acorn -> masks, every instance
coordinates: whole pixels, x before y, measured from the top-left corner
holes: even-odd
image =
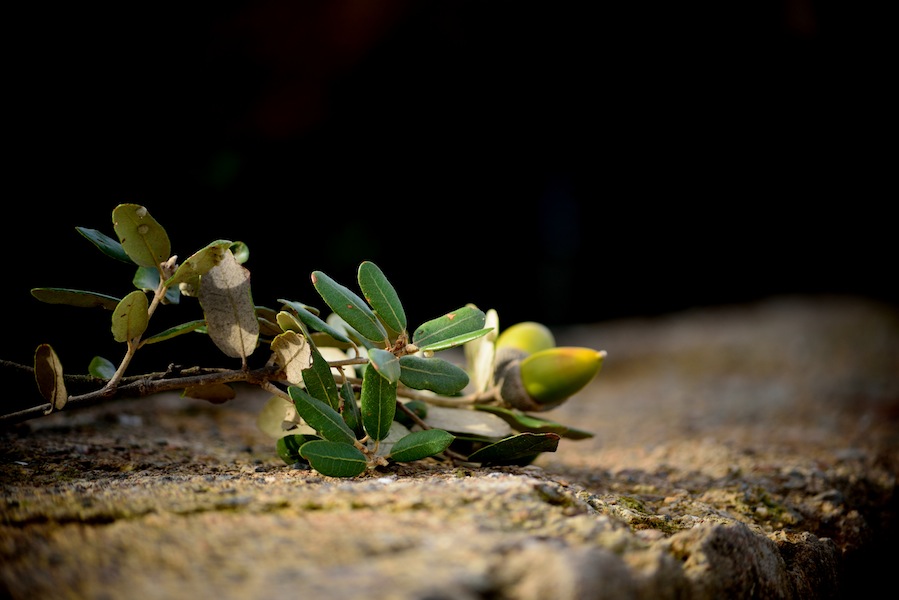
[[[597,376],[607,352],[582,347],[556,347],[554,337],[546,326],[533,322],[523,322],[514,325],[498,336],[496,344],[495,383],[499,386],[501,399],[509,406],[523,411],[534,412],[546,411],[558,406],[582,389]]]
[[[549,328],[539,322],[525,321],[513,325],[499,334],[495,343],[497,350],[507,347],[515,348],[530,354],[550,348],[555,347],[556,343],[553,335]]]
[[[494,371],[497,375],[503,371],[512,361],[520,360],[534,353],[555,347],[555,339],[549,328],[540,323],[532,321],[526,321],[517,323],[502,331],[498,336],[495,343],[495,362]],[[499,381],[498,376],[494,380]]]

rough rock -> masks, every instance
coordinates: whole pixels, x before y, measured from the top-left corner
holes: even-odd
[[[169,394],[60,413],[3,429],[0,469],[0,588],[9,598],[248,598],[289,594],[293,597],[430,599],[739,598],[839,598],[860,596],[884,582],[895,541],[899,434],[899,313],[893,308],[853,298],[777,298],[749,305],[698,310],[649,319],[590,324],[556,331],[558,344],[588,346],[609,352],[601,374],[587,389],[545,416],[596,433],[591,439],[562,441],[558,449],[525,467],[484,468],[432,460],[386,467],[347,481],[284,465],[254,422],[265,396],[246,389],[234,401],[217,406]]]

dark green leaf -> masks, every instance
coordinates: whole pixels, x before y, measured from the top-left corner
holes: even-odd
[[[195,331],[205,326],[205,320],[196,320],[174,326],[152,336],[145,338],[141,343],[145,345],[161,342],[185,334]]]
[[[476,409],[497,415],[518,431],[540,433],[551,432],[570,439],[584,439],[594,437],[593,433],[578,429],[545,419],[538,418],[515,409],[510,409],[496,406],[476,405]]]
[[[303,420],[326,440],[353,445],[357,438],[338,412],[322,401],[312,396],[300,387],[290,385],[288,392],[296,407],[298,413]]]
[[[469,377],[465,370],[447,361],[437,358],[427,358],[411,355],[400,357],[399,364],[401,368],[400,381],[408,387],[420,390],[427,389],[441,395],[453,395],[462,390],[469,383]]]
[[[407,410],[412,413],[420,419],[424,420],[427,416],[428,412],[428,404],[420,400],[412,400],[399,404],[395,416],[395,420],[401,424],[411,428],[415,423],[410,415],[406,412]]]
[[[367,463],[365,455],[359,450],[351,445],[324,440],[313,440],[302,445],[300,449],[300,455],[309,462],[314,469],[323,475],[334,477],[354,477],[360,474],[366,469]]]
[[[122,299],[99,293],[63,288],[35,288],[31,290],[32,296],[42,302],[53,304],[61,304],[79,307],[100,307],[110,310],[114,310]]]
[[[357,438],[361,439],[365,435],[359,406],[356,400],[352,384],[348,381],[344,381],[340,388],[340,394],[343,401],[343,407],[341,413],[346,423],[353,431]]]
[[[387,379],[380,375],[376,369],[366,369],[364,374],[360,399],[360,407],[364,429],[373,440],[383,440],[388,434],[395,415],[397,394],[397,385],[390,383]]]
[[[337,410],[340,404],[340,400],[337,385],[330,367],[327,361],[315,346],[310,344],[312,355],[312,365],[302,372],[302,379],[308,393],[312,396],[327,403],[332,409]]]
[[[557,433],[535,433],[525,432],[504,439],[482,448],[474,452],[467,458],[471,461],[486,464],[492,464],[513,462],[519,459],[526,458],[545,452],[553,452],[557,449],[560,437]]]
[[[463,334],[424,345],[419,348],[423,353],[432,353],[456,347],[483,336],[492,331],[492,328],[484,328]]]
[[[383,325],[362,298],[344,286],[336,282],[324,273],[320,271],[314,271],[311,277],[313,285],[322,298],[331,309],[361,335],[372,341],[386,342],[388,335]]]
[[[159,288],[160,280],[160,274],[158,269],[143,267],[138,267],[132,280],[132,282],[137,289],[155,294],[156,290]],[[171,287],[166,289],[165,297],[165,302],[169,304],[179,304],[181,294],[178,287]]]
[[[113,210],[112,217],[114,229],[124,250],[133,261],[140,266],[157,268],[171,256],[171,248],[169,239],[165,230],[149,213],[145,207],[135,204],[120,204]]]
[[[377,265],[369,261],[365,261],[360,264],[357,277],[359,285],[367,302],[386,325],[396,332],[401,332],[405,330],[407,325],[406,316],[402,305],[394,288]]]
[[[390,458],[398,462],[407,462],[421,459],[441,453],[455,440],[455,436],[448,432],[440,429],[430,429],[411,433],[397,441],[391,449]]]
[[[338,330],[332,327],[319,317],[310,311],[306,306],[301,303],[282,299],[277,300],[288,306],[294,310],[298,318],[308,327],[316,331],[324,333],[339,341],[349,344],[351,343],[350,339]]]
[[[120,242],[104,234],[97,230],[80,227],[75,227],[78,232],[90,241],[106,255],[117,260],[130,264],[136,264],[125,252]]]
[[[413,343],[420,348],[438,343],[461,335],[470,333],[484,328],[486,317],[484,312],[472,306],[465,306],[440,317],[427,322],[418,327],[413,335]]]
[[[145,332],[148,325],[148,313],[149,303],[146,295],[143,291],[135,290],[129,294],[119,302],[112,315],[112,333],[116,342],[125,342],[137,338]]]
[[[386,379],[392,384],[396,384],[399,379],[401,373],[400,362],[394,354],[386,350],[374,348],[368,352],[368,357],[373,367]]]
[[[288,465],[292,465],[298,462],[305,462],[300,453],[301,446],[310,441],[321,440],[318,437],[310,434],[289,434],[279,438],[276,442],[276,450],[279,457]]]
[[[91,361],[88,368],[88,373],[92,376],[109,381],[108,380],[112,378],[116,371],[115,365],[110,361],[102,357],[96,356]]]

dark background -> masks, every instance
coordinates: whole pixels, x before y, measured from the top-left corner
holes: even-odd
[[[326,308],[310,284],[310,272],[320,269],[353,289],[359,262],[374,260],[395,284],[413,326],[470,302],[499,311],[501,326],[531,319],[558,326],[755,300],[782,294],[852,294],[895,303],[895,160],[894,101],[889,22],[876,3],[794,0],[691,4],[443,1],[267,1],[260,2],[122,3],[114,8],[68,5],[7,8],[6,102],[7,129],[4,314],[8,321],[0,358],[30,364],[37,343],[54,345],[67,371],[84,372],[95,353],[117,361],[125,349],[110,339],[109,313],[41,304],[29,296],[33,286],[76,287],[124,297],[130,290],[131,269],[106,258],[74,230],[77,225],[112,233],[111,210],[119,203],[142,203],[169,232],[174,252],[183,258],[220,237],[248,243],[255,303],[275,307],[282,297]],[[202,335],[148,349],[137,371],[175,362],[228,364]],[[195,301],[158,312],[152,331],[200,315]]]

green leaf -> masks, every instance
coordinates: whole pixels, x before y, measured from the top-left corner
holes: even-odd
[[[276,451],[279,457],[288,465],[292,465],[298,462],[305,462],[300,453],[300,448],[307,442],[322,439],[316,436],[304,434],[288,434],[277,439],[276,444]]]
[[[521,459],[527,459],[544,452],[552,452],[556,451],[560,438],[559,434],[551,433],[535,433],[525,432],[504,439],[484,447],[472,453],[468,458],[472,462],[478,462],[484,464],[496,464],[514,462]]]
[[[50,304],[59,304],[89,308],[98,307],[110,310],[114,310],[121,300],[120,298],[98,293],[86,291],[62,288],[33,288],[31,291],[32,296],[38,300]]]
[[[158,269],[143,267],[138,267],[132,280],[132,282],[137,289],[142,290],[146,292],[155,293],[159,286],[160,282],[160,273]],[[169,304],[179,304],[181,295],[180,290],[176,287],[166,289],[164,301]]]
[[[205,326],[205,320],[196,320],[174,326],[161,332],[148,337],[142,340],[142,345],[147,345],[165,341],[172,338],[195,331]]]
[[[365,435],[359,406],[356,400],[352,384],[348,381],[344,381],[340,388],[340,394],[343,401],[343,407],[341,413],[344,420],[357,437],[361,439]]]
[[[148,313],[149,303],[145,291],[135,290],[122,299],[113,312],[112,319],[112,333],[116,342],[125,342],[137,338],[145,332],[148,325]]]
[[[375,312],[387,326],[398,333],[404,331],[407,325],[406,315],[397,293],[392,285],[387,279],[379,267],[370,261],[365,261],[360,264],[357,276],[359,285],[365,299]]]
[[[88,372],[91,376],[106,380],[110,380],[116,372],[116,367],[112,362],[100,356],[96,356],[91,361],[88,368]]]
[[[334,410],[338,410],[340,400],[337,386],[332,370],[327,361],[321,354],[317,347],[310,345],[312,360],[311,365],[302,372],[302,379],[308,393],[314,397],[325,402]]]
[[[484,326],[487,317],[484,312],[472,306],[466,306],[454,311],[450,312],[443,316],[424,323],[416,329],[413,335],[413,343],[420,348],[437,344],[453,338],[481,330]],[[481,335],[488,333],[484,331]]]
[[[362,473],[367,468],[367,461],[365,455],[354,446],[325,440],[316,440],[305,443],[300,449],[300,455],[309,462],[314,469],[323,475],[334,477],[354,477]]]
[[[399,363],[401,370],[400,381],[408,387],[420,390],[427,389],[441,395],[453,395],[465,388],[469,381],[469,377],[465,370],[447,361],[437,358],[425,358],[412,355],[400,356]]]
[[[551,432],[570,439],[584,439],[593,437],[594,433],[578,429],[545,419],[538,418],[515,409],[510,409],[498,406],[476,405],[476,409],[497,415],[511,425],[516,431],[540,433]]]
[[[392,384],[396,384],[400,377],[401,371],[400,363],[396,356],[391,352],[381,349],[374,348],[368,352],[368,357],[372,366],[386,379]]]
[[[313,285],[328,306],[362,336],[372,341],[387,342],[388,335],[386,329],[363,299],[344,286],[336,282],[324,273],[320,271],[314,271],[311,277]]]
[[[397,441],[393,446],[390,455],[391,459],[398,462],[407,462],[421,459],[441,453],[455,440],[455,436],[448,432],[440,429],[430,429],[411,433]]]
[[[63,368],[57,355],[50,345],[42,344],[36,349],[34,363],[34,376],[39,391],[43,398],[49,402],[51,406],[47,413],[64,408],[69,398],[65,387]]]
[[[291,331],[299,333],[304,333],[305,328],[294,314],[286,311],[281,311],[277,313],[275,321],[280,329],[283,331]]]
[[[198,278],[220,263],[233,242],[226,240],[218,240],[211,243],[188,258],[179,265],[175,272],[164,284],[168,287],[176,287],[181,283],[191,283],[195,285]]]
[[[228,250],[220,263],[201,276],[200,283],[199,301],[204,312],[208,334],[217,347],[228,356],[245,360],[255,351],[259,335],[259,325],[250,287],[250,274],[248,270],[237,263],[233,255]]]
[[[411,412],[420,419],[424,420],[427,416],[428,412],[428,404],[420,400],[411,400],[399,403],[395,416],[395,421],[400,423],[408,427],[413,427],[416,423],[406,411]]]
[[[104,234],[97,230],[80,227],[74,228],[82,235],[90,241],[106,255],[117,260],[130,264],[135,264],[133,260],[127,255],[122,246],[118,241]]]
[[[149,213],[145,207],[135,204],[120,204],[113,210],[112,217],[114,229],[125,252],[138,266],[157,268],[171,256],[171,248],[168,236],[164,229]]]
[[[304,421],[326,440],[352,445],[356,442],[356,437],[338,412],[322,401],[314,397],[298,386],[289,386],[288,393],[296,407],[297,411]]]
[[[310,311],[307,306],[301,303],[282,299],[277,300],[291,308],[296,312],[298,318],[308,327],[316,331],[324,333],[339,341],[349,344],[352,343],[350,339],[340,331],[332,327],[319,317]]]
[[[244,242],[236,241],[231,243],[230,247],[229,247],[232,253],[239,264],[243,264],[247,262],[250,254],[248,246]]]
[[[366,369],[363,378],[360,400],[362,420],[365,431],[373,440],[382,440],[388,435],[390,426],[394,419],[396,409],[397,389],[396,384],[390,382],[375,369]]]
[[[478,338],[484,336],[493,330],[490,328],[485,328],[446,339],[419,347],[420,350],[428,356],[436,352],[445,350],[459,346]]]

